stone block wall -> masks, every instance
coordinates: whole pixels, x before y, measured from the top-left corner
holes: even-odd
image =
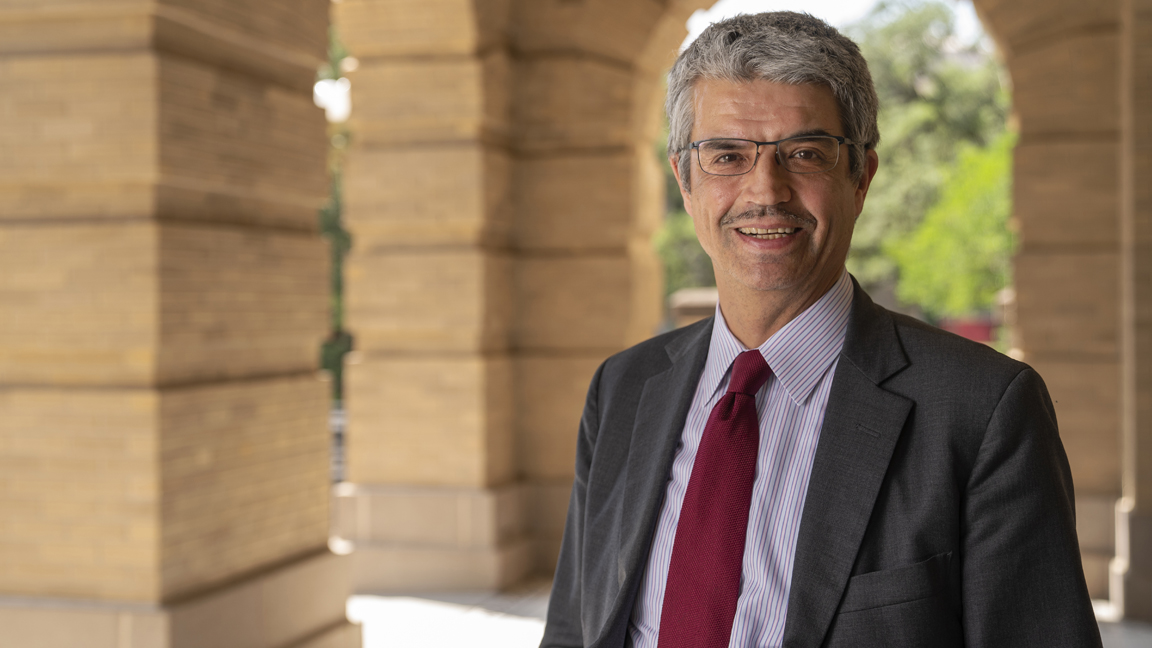
[[[328,553],[326,390],[316,376],[317,349],[326,327],[325,249],[317,234],[316,211],[325,195],[325,122],[310,98],[313,78],[327,46],[327,1],[256,1],[168,0],[160,2],[11,2],[0,7],[0,143],[8,153],[0,164],[0,473],[0,625],[23,646],[201,646],[360,645],[341,609],[348,586],[345,561]],[[311,594],[280,596],[275,587],[309,588],[333,599],[316,603]]]
[[[88,597],[106,600],[146,600],[159,595],[160,536],[156,523],[160,504],[155,427],[156,394],[132,389],[74,390],[9,385],[0,391],[0,470],[4,474],[0,523],[0,586],[6,595]]]

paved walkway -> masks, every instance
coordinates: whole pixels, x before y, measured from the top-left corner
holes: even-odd
[[[536,580],[502,593],[470,593],[424,594],[405,596],[354,596],[349,599],[348,612],[350,618],[364,625],[364,648],[460,648],[537,648],[542,634],[550,584],[549,580]],[[1152,625],[1126,622],[1100,624],[1105,648],[1152,648]]]
[[[348,603],[348,618],[363,624],[365,648],[537,648],[542,636],[550,581],[540,580],[524,584],[505,592],[425,594],[406,596],[352,596]]]

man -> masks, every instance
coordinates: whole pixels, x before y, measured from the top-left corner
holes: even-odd
[[[1013,647],[1100,646],[1082,573],[1075,531],[1071,478],[1046,388],[1031,367],[876,306],[843,268],[853,229],[878,164],[877,100],[866,65],[854,44],[815,17],[787,12],[739,17],[713,25],[679,57],[668,79],[669,156],[699,240],[713,262],[720,299],[716,317],[643,343],[605,361],[592,380],[579,434],[575,482],[542,645],[655,648],[926,646]]]

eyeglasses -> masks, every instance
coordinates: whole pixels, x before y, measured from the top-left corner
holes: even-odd
[[[798,174],[810,174],[828,171],[837,166],[841,144],[856,144],[844,137],[831,135],[806,135],[765,142],[727,138],[699,140],[691,143],[690,148],[697,149],[699,165],[706,174],[722,176],[734,176],[748,173],[756,166],[760,152],[760,146],[771,145],[776,146],[775,155],[777,163],[790,172]]]

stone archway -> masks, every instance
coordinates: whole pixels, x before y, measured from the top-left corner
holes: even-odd
[[[1077,490],[1078,526],[1089,587],[1094,597],[1111,599],[1120,612],[1134,618],[1152,619],[1152,524],[1148,515],[1152,500],[1152,425],[1150,420],[1149,345],[1148,246],[1152,207],[1146,178],[1152,169],[1149,162],[1152,75],[1151,4],[1143,0],[1113,0],[1093,3],[990,0],[975,0],[976,9],[1003,52],[1014,82],[1014,101],[1021,133],[1015,156],[1015,216],[1019,224],[1021,245],[1016,261],[1019,330],[1026,359],[1046,378],[1054,399]]]
[[[241,636],[254,645],[356,645],[355,632],[343,618],[344,568],[325,550],[323,388],[314,381],[315,345],[323,327],[323,253],[312,223],[323,189],[323,123],[307,94],[323,50],[326,0],[264,1],[173,0],[153,3],[45,3],[0,9],[0,81],[10,162],[0,174],[0,457],[8,473],[1,504],[0,626],[32,645],[150,645]],[[352,372],[351,486],[338,499],[337,527],[358,544],[368,586],[500,585],[552,560],[565,504],[573,433],[588,375],[601,357],[651,332],[659,283],[644,239],[658,216],[659,172],[647,149],[655,135],[659,81],[695,3],[688,0],[344,0],[336,12],[346,39],[364,63],[356,79],[357,137],[349,171],[349,218],[359,242],[350,267],[350,312],[362,349]],[[1017,270],[1023,347],[1051,384],[1077,481],[1089,579],[1130,617],[1152,620],[1152,451],[1149,296],[1152,138],[1152,1],[975,0],[1009,60],[1023,134],[1016,164],[1017,208],[1023,243]]]
[[[349,268],[349,315],[359,339],[358,363],[350,369],[350,479],[338,497],[337,531],[355,543],[364,587],[503,585],[534,565],[546,568],[555,549],[570,475],[572,432],[587,378],[600,358],[648,334],[656,318],[656,272],[643,238],[657,218],[658,171],[649,153],[659,81],[689,12],[706,2],[506,1],[441,0],[423,3],[345,0],[336,11],[341,32],[361,64],[353,85],[355,145],[348,169],[348,221],[358,240]],[[1152,616],[1152,605],[1123,592],[1151,591],[1143,547],[1152,545],[1142,508],[1152,495],[1148,475],[1141,356],[1146,350],[1141,282],[1142,212],[1150,209],[1139,182],[1148,89],[1141,85],[1148,47],[1141,44],[1148,0],[1080,4],[975,0],[979,14],[1007,57],[1022,133],[1016,156],[1016,213],[1023,243],[1016,264],[1023,351],[1050,383],[1076,479],[1086,571],[1094,597],[1108,596],[1135,616]],[[1112,505],[1124,494],[1118,519]]]

